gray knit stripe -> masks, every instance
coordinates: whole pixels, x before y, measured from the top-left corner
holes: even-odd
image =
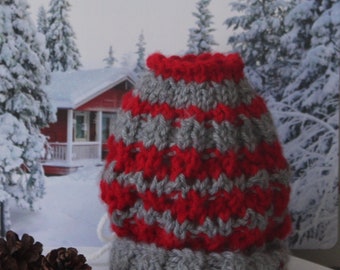
[[[197,222],[191,222],[186,220],[182,223],[178,222],[172,215],[171,211],[167,210],[163,212],[159,212],[152,209],[147,210],[145,209],[142,201],[137,201],[134,206],[126,210],[127,211],[115,210],[111,215],[111,222],[115,225],[121,227],[123,226],[125,220],[137,216],[137,219],[144,220],[146,224],[151,225],[156,224],[169,233],[172,233],[179,239],[185,240],[188,232],[194,235],[198,235],[202,232],[211,238],[217,235],[226,237],[232,234],[235,228],[243,227],[245,226],[249,229],[253,229],[257,228],[262,231],[264,231],[268,224],[268,217],[274,216],[272,206],[266,211],[265,215],[261,215],[250,208],[246,209],[245,217],[236,218],[232,217],[226,222],[225,222],[219,218],[213,220],[206,216],[203,225],[198,225]],[[278,218],[282,223],[284,217]]]
[[[260,142],[264,141],[270,144],[277,140],[276,132],[270,113],[263,114],[260,118],[248,118],[244,116],[240,116],[243,122],[242,126],[235,126],[226,120],[219,123],[212,121],[204,123],[199,123],[195,118],[180,119],[180,127],[173,127],[173,120],[166,120],[161,114],[154,117],[150,115],[138,115],[134,117],[129,112],[121,112],[116,119],[113,131],[116,141],[122,140],[127,145],[137,142],[142,142],[145,147],[155,146],[160,150],[167,148],[174,144],[181,149],[192,147],[199,151],[215,148],[222,152],[228,151],[230,149],[236,150],[242,147],[246,146],[250,151],[254,151],[256,147]]]
[[[123,173],[118,174],[114,172],[115,163],[113,160],[104,171],[102,175],[103,180],[109,183],[116,180],[121,186],[135,186],[138,193],[145,193],[146,189],[160,196],[180,191],[184,197],[190,190],[193,190],[199,193],[203,196],[207,194],[214,195],[219,191],[224,190],[227,192],[231,192],[234,187],[238,188],[243,191],[254,186],[258,186],[263,189],[269,188],[269,182],[273,183],[276,182],[288,187],[291,174],[289,169],[281,170],[273,174],[269,174],[266,170],[261,170],[254,176],[247,178],[243,175],[235,179],[228,178],[225,174],[221,174],[218,179],[210,179],[190,181],[190,186],[182,173],[174,180],[170,180],[168,176],[163,179],[157,179],[157,177],[153,177],[153,179],[143,179],[143,172]]]
[[[227,251],[219,253],[214,252],[210,253],[199,251],[194,251],[188,248],[167,250],[152,244],[136,243],[127,239],[117,239],[113,241],[110,257],[110,270],[246,270],[273,270],[286,269],[286,264],[289,259],[288,249],[280,241],[267,244],[265,247],[257,249],[248,255],[238,251]]]
[[[183,80],[176,82],[171,78],[165,80],[160,76],[155,78],[153,73],[149,72],[140,80],[141,84],[134,90],[135,94],[138,94],[143,101],[147,101],[153,104],[165,103],[176,109],[187,108],[192,105],[196,106],[204,111],[208,111],[216,107],[217,104],[222,103],[232,107],[242,104],[250,104],[256,95],[246,79],[242,79],[237,85],[234,81],[226,80],[220,83],[211,82],[197,83],[193,82],[187,83]]]

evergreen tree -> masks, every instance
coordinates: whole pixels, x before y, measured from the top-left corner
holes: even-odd
[[[44,40],[36,30],[29,16],[28,7],[26,0],[8,0],[0,2],[0,124],[1,128],[0,137],[0,201],[5,201],[10,197],[14,197],[19,206],[35,209],[37,199],[42,197],[44,193],[44,176],[40,160],[44,154],[46,140],[39,130],[55,120],[55,115],[47,96],[41,87],[49,80],[49,71],[45,61],[46,55]]]
[[[139,36],[137,46],[137,62],[134,71],[137,75],[144,71],[145,71],[145,46],[146,44],[144,40],[144,36],[143,31]]]
[[[325,111],[319,111],[324,109],[322,104],[327,103],[325,99],[334,99],[338,94],[336,85],[337,80],[339,63],[338,54],[340,46],[340,29],[339,31],[340,22],[336,19],[337,13],[336,8],[340,6],[336,0],[331,0],[313,1],[309,0],[298,4],[291,12],[286,20],[289,30],[283,38],[282,46],[293,65],[289,66],[294,68],[287,71],[286,76],[290,79],[284,93],[284,97],[288,104],[298,107],[301,111],[311,113],[322,119],[324,116],[329,114],[329,109]],[[334,104],[332,110],[338,105]]]
[[[80,54],[77,48],[75,40],[75,34],[69,22],[68,17],[68,13],[70,10],[70,5],[68,0],[51,0],[48,12],[48,30],[46,34],[46,44],[49,51],[49,60],[51,67],[51,71],[65,71],[74,69],[77,70],[81,66],[80,59]]]
[[[234,34],[230,36],[228,42],[234,50],[240,53],[245,63],[247,76],[254,86],[266,98],[269,94],[277,100],[282,96],[281,91],[283,87],[280,77],[281,68],[284,67],[284,61],[285,57],[280,50],[280,38],[284,35],[285,31],[284,18],[290,8],[289,2],[282,0],[239,0],[241,1],[231,3],[233,10],[240,13],[240,15],[229,18],[224,22],[228,28],[234,29]]]
[[[189,30],[188,49],[188,53],[199,54],[204,52],[208,52],[212,51],[212,46],[217,45],[211,33],[216,30],[211,27],[213,23],[212,22],[213,15],[209,11],[208,7],[211,1],[212,0],[199,0],[197,4],[196,3],[197,11],[192,13],[197,19],[196,24],[197,28],[190,28]]]
[[[307,1],[299,1],[285,19],[289,31],[282,37],[282,49],[287,53],[287,65],[291,69],[286,69],[283,78],[289,82],[283,91],[282,110],[280,121],[282,139],[287,146],[287,152],[294,171],[293,182],[292,205],[297,206],[293,213],[293,217],[295,226],[291,244],[301,248],[306,247],[310,248],[310,242],[317,238],[324,242],[324,248],[330,248],[334,242],[333,228],[337,223],[336,215],[337,211],[338,154],[339,78],[340,16],[340,2],[335,0],[311,0]],[[304,197],[306,202],[302,203],[300,197],[306,188],[308,192]],[[314,244],[313,248],[319,248],[320,244]]]
[[[258,90],[262,90],[277,124],[278,132],[283,143],[285,152],[293,172],[292,181],[291,210],[294,223],[293,235],[290,239],[290,246],[296,248],[330,248],[334,243],[334,229],[337,225],[336,208],[338,194],[337,190],[338,172],[338,137],[339,63],[338,54],[340,46],[340,18],[339,14],[340,2],[335,0],[278,1],[256,1],[244,0],[233,4],[233,9],[243,14],[231,18],[224,22],[235,30],[242,30],[231,36],[229,42],[235,50],[240,52],[245,62],[247,75],[251,82]]]
[[[106,67],[108,68],[113,66],[116,60],[113,55],[113,51],[112,46],[110,46],[108,54],[108,57],[107,57],[102,60],[106,63]]]
[[[45,35],[47,33],[48,25],[46,12],[43,6],[41,6],[38,11],[37,24],[37,28],[38,32],[39,32]]]

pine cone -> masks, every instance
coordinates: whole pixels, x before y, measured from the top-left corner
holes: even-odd
[[[73,248],[68,248],[60,247],[62,248],[55,249],[51,251],[44,258],[42,264],[42,270],[89,270],[93,269],[89,265],[85,263],[86,259],[84,255],[78,253],[77,249]]]
[[[40,270],[43,256],[42,253],[42,245],[39,241],[34,243],[34,238],[27,234],[23,234],[21,241],[17,234],[11,230],[6,233],[6,240],[1,238],[0,241],[0,270]]]

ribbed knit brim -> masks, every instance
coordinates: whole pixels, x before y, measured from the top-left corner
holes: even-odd
[[[163,248],[158,247],[154,244],[144,244],[125,239],[119,239],[113,243],[110,260],[110,269],[119,270],[151,270],[162,270],[166,269],[177,270],[237,270],[262,270],[285,269],[286,262],[288,261],[288,255],[286,247],[279,241],[264,246],[248,253],[237,251],[225,251],[220,253],[216,252],[207,253],[203,251],[196,251],[186,248],[180,250],[176,249],[167,250]]]
[[[111,264],[114,269],[285,269],[287,250],[282,243],[291,230],[291,222],[287,207],[290,193],[289,180],[290,172],[282,151],[271,116],[263,99],[253,91],[243,74],[243,62],[237,54],[207,54],[166,57],[160,54],[151,55],[147,61],[149,70],[142,79],[140,85],[125,96],[113,128],[113,133],[108,142],[109,152],[101,183],[101,198],[108,206],[112,229],[120,239],[113,244]]]

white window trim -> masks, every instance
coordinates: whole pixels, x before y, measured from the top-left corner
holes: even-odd
[[[90,125],[89,121],[90,117],[89,116],[89,112],[85,111],[75,111],[74,114],[74,123],[73,127],[74,133],[74,141],[80,141],[82,142],[89,141],[89,131]],[[76,135],[76,122],[77,116],[83,116],[84,118],[84,125],[85,137],[83,138],[77,138]]]

